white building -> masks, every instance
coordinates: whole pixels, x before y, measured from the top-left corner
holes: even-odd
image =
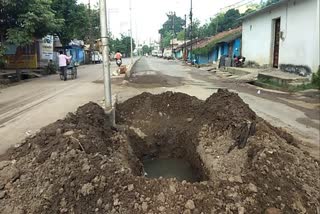
[[[278,68],[285,71],[306,75],[318,71],[320,58],[319,53],[319,30],[320,26],[319,22],[320,0],[281,0],[277,3],[273,4],[258,11],[243,17],[242,50],[242,54],[249,61],[254,61],[261,65],[265,65]]]

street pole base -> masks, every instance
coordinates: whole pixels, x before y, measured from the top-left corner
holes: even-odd
[[[115,107],[113,107],[111,108],[105,109],[106,116],[109,117],[111,126],[114,127],[116,126],[115,117]]]

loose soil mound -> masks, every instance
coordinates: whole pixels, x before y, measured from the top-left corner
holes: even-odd
[[[125,127],[123,131],[110,127],[104,111],[97,104],[89,103],[79,108],[75,114],[68,114],[66,118],[44,128],[35,136],[26,140],[21,146],[10,150],[1,158],[0,167],[0,213],[149,213],[290,213],[316,213],[320,206],[319,197],[320,188],[318,183],[319,169],[319,162],[288,142],[289,137],[293,141],[287,133],[272,126],[257,116],[236,94],[224,90],[220,90],[205,101],[184,94],[168,92],[163,94],[155,95],[144,93],[118,105],[117,122]],[[183,158],[191,162],[198,171],[201,182],[197,183],[181,182],[174,179],[148,179],[142,175],[143,171],[141,160],[145,155],[160,156],[173,156]]]

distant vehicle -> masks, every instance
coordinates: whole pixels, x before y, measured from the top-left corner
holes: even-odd
[[[165,49],[163,54],[163,58],[166,59],[173,59],[172,52],[172,50],[170,49]]]
[[[158,50],[152,50],[151,56],[152,55],[153,57],[157,57],[159,53]]]
[[[157,57],[162,58],[163,56],[161,52],[158,52]]]
[[[100,63],[102,62],[102,56],[98,51],[94,51],[93,53],[92,51],[91,60],[93,64]]]

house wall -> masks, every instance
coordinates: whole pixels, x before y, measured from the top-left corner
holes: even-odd
[[[228,55],[229,51],[229,47],[228,43],[223,43],[223,48],[222,55]]]
[[[209,55],[199,55],[195,56],[197,57],[197,63],[200,64],[208,64],[209,63],[208,56]]]
[[[233,42],[233,51],[232,58],[234,55],[237,56],[241,55],[241,40],[239,37],[237,40],[236,38]]]
[[[81,64],[84,64],[85,60],[85,54],[83,48],[77,47],[73,47],[69,49],[67,49],[67,52],[68,54],[73,56],[72,60],[73,60]]]
[[[218,61],[219,53],[219,47],[215,47],[213,51],[213,61],[216,62]]]
[[[251,17],[243,21],[242,48],[242,53],[248,60],[257,62],[261,65],[266,65],[271,66],[273,62],[273,57],[274,19],[281,18],[281,22],[280,31],[284,33],[280,41],[279,60],[280,68],[292,72],[298,73],[302,70],[296,68],[302,67],[305,72],[316,71],[319,65],[319,0],[290,0],[287,5],[283,5],[269,12]]]
[[[183,57],[183,51],[181,50],[176,52],[175,53],[175,57],[179,59]]]
[[[38,46],[36,41],[35,40],[32,44],[22,47],[20,46],[18,47],[14,45],[9,45],[5,53],[4,57],[7,63],[6,63],[5,67],[8,69],[34,69],[38,68],[38,54],[37,56],[38,49],[37,51]]]

